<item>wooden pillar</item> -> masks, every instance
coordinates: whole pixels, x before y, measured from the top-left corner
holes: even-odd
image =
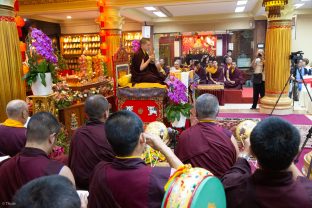
[[[6,119],[5,109],[8,102],[14,99],[20,99],[25,100],[26,95],[25,91],[25,87],[24,83],[22,79],[22,63],[21,54],[19,46],[19,38],[14,16],[15,16],[14,8],[14,0],[0,0],[0,50],[1,48],[0,57],[0,123]]]
[[[289,85],[287,82],[290,74],[290,63],[291,63],[289,58],[291,53],[291,28],[292,24],[291,20],[285,20],[269,20],[267,29],[265,49],[265,91],[266,95],[261,101],[260,112],[265,113],[271,113],[272,110],[280,94],[286,83],[288,84],[282,95],[281,99],[278,103],[274,114],[283,115],[292,113],[292,100],[288,97]]]

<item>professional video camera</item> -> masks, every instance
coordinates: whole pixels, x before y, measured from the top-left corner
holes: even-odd
[[[304,55],[303,51],[299,51],[295,52],[292,52],[290,56],[290,60],[292,61],[292,64],[296,64],[297,65],[299,61],[299,60],[303,59],[303,53]]]

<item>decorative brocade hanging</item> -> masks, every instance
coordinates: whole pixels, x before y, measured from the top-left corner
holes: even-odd
[[[268,13],[268,17],[270,18],[275,17],[280,17],[281,15],[281,10],[283,10],[285,5],[289,4],[288,3],[288,0],[263,0],[263,4],[261,4],[265,7],[265,11],[269,12]]]

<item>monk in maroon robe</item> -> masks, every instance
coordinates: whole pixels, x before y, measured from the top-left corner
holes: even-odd
[[[149,39],[143,38],[142,38],[140,42],[141,47],[138,52],[133,55],[131,65],[131,71],[132,77],[131,79],[132,83],[159,83],[164,84],[165,79],[166,77],[164,74],[160,73],[155,64],[155,59],[154,54],[151,53],[149,56],[148,52],[152,50],[151,49],[151,44]]]
[[[24,126],[28,118],[28,107],[26,102],[21,100],[12,100],[7,104],[6,111],[8,118],[4,123],[0,124],[0,156],[8,155],[12,157],[19,153],[25,145],[26,141],[26,129]]]
[[[100,161],[104,161],[111,162],[115,156],[115,155],[106,137],[105,128],[105,121],[109,114],[109,104],[106,98],[101,95],[95,95],[88,98],[85,103],[85,111],[88,117],[88,120],[86,124],[78,129],[76,131],[71,141],[69,156],[69,166],[73,173],[75,178],[76,184],[78,189],[88,190],[89,184],[89,178],[92,172],[95,167]]]
[[[211,66],[209,62],[207,69],[206,67],[208,82],[208,84],[224,84],[224,71],[223,67],[219,67],[217,61],[212,61]]]
[[[227,88],[242,89],[242,87],[244,83],[244,79],[243,79],[241,71],[238,69],[235,62],[233,62],[231,57],[226,57],[227,63],[228,64],[224,65],[225,80],[224,84],[226,89]]]
[[[194,63],[195,67],[194,70],[195,68],[195,72],[197,76],[198,76],[200,80],[199,79],[199,84],[207,84],[207,76],[206,71],[201,65],[199,61],[195,61]]]
[[[257,125],[251,134],[250,141],[251,147],[248,140],[245,144],[245,148],[244,152],[240,154],[237,162],[230,170],[226,172],[222,179],[226,194],[227,200],[227,207],[232,208],[260,208],[264,207],[269,208],[305,208],[312,207],[312,182],[302,175],[293,162],[298,152],[300,141],[300,135],[297,129],[289,123],[279,118],[274,117],[270,117]],[[248,161],[251,154],[258,160],[259,168],[253,174]]]
[[[174,154],[170,148],[166,146],[158,136],[151,135],[143,133],[143,123],[137,115],[128,111],[119,111],[108,118],[105,126],[107,138],[111,144],[114,151],[117,155],[112,163],[104,162],[99,163],[91,179],[89,190],[90,193],[88,206],[91,208],[97,208],[108,207],[113,208],[117,207],[128,208],[160,208],[164,195],[164,187],[168,180],[171,174],[172,168],[178,168],[182,163]],[[148,144],[165,155],[171,167],[159,167],[153,168],[146,165],[141,156],[144,151],[146,144]]]
[[[60,126],[57,120],[52,114],[43,112],[33,115],[29,122],[27,129],[27,139],[26,146],[20,153],[13,157],[0,163],[0,201],[7,203],[4,205],[9,205],[16,191],[22,187],[23,185],[36,178],[43,176],[59,174],[69,178],[73,184],[75,184],[73,176],[69,168],[58,162],[48,158],[48,154],[51,152],[58,133],[60,129]]]
[[[215,123],[217,115],[219,111],[219,104],[217,98],[210,94],[204,94],[196,99],[196,112],[199,123],[182,132],[179,138],[175,153],[183,163],[189,163],[194,167],[199,167],[204,168],[212,172],[216,177],[220,177],[228,170],[229,170],[236,161],[238,153],[237,143],[231,132],[222,128]]]

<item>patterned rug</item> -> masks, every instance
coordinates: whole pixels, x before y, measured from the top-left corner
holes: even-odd
[[[236,139],[236,127],[243,121],[247,120],[251,120],[256,122],[260,122],[262,120],[259,118],[226,118],[221,117],[217,118],[218,121],[221,126],[231,131],[235,137]],[[309,130],[311,127],[311,125],[302,125],[294,124],[295,127],[297,127],[300,133],[301,137],[301,147],[304,140],[305,140]],[[310,139],[306,145],[305,147],[308,148],[312,148],[312,139]]]

